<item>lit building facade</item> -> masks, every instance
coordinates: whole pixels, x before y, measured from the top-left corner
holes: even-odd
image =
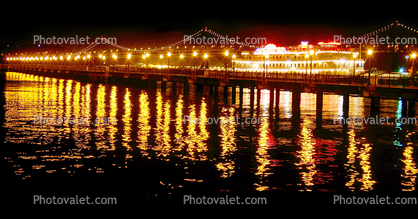
[[[241,57],[234,60],[236,70],[239,71],[265,72],[270,73],[306,73],[319,74],[332,74],[353,75],[354,70],[356,75],[362,73],[364,70],[364,60],[360,57],[358,52],[350,51],[343,51],[338,48],[340,44],[336,42],[331,42],[327,43],[321,42],[316,46],[310,45],[306,41],[295,47],[277,47],[273,44],[269,44],[262,48],[258,48],[254,51],[245,51],[241,53]]]

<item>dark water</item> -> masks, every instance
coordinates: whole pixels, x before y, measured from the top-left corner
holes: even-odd
[[[6,72],[2,105],[4,112],[3,128],[4,132],[1,160],[5,166],[3,170],[12,183],[34,184],[38,186],[51,185],[55,183],[76,182],[93,189],[97,187],[106,190],[115,186],[147,196],[178,194],[193,192],[304,191],[412,191],[416,189],[417,164],[417,125],[385,124],[379,125],[334,123],[334,119],[343,117],[343,96],[324,94],[322,120],[316,121],[316,94],[302,92],[300,116],[292,116],[292,92],[280,91],[279,111],[269,106],[269,90],[262,90],[260,105],[250,109],[250,89],[244,89],[243,106],[239,106],[239,91],[235,105],[231,103],[231,95],[226,102],[221,91],[218,100],[211,98],[206,90],[196,93],[193,85],[189,94],[184,96],[180,85],[175,95],[168,83],[167,91],[145,89],[109,84],[84,83],[72,80],[41,77],[22,73]],[[362,118],[370,115],[370,99],[350,96],[349,118]],[[382,99],[380,116],[393,119],[402,117],[402,100]],[[55,123],[45,118],[87,118],[89,122],[79,123]],[[42,117],[43,123],[33,121]],[[94,122],[96,118],[102,118],[98,124]]]

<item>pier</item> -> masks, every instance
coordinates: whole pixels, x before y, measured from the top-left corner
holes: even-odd
[[[292,22],[284,28],[267,25],[229,28],[223,23],[213,25],[233,36],[223,35],[204,27],[214,22],[203,21],[186,28],[173,26],[169,32],[161,34],[160,31],[143,32],[141,25],[100,25],[100,35],[81,24],[79,29],[72,23],[63,26],[60,32],[57,24],[37,30],[36,26],[21,30],[28,33],[39,32],[46,39],[38,44],[0,44],[0,67],[1,105],[0,110],[3,134],[3,176],[11,193],[5,196],[18,206],[33,201],[33,195],[72,197],[74,192],[91,197],[116,197],[119,205],[144,206],[141,202],[155,204],[166,198],[169,205],[185,205],[183,197],[236,196],[249,197],[266,196],[270,206],[291,204],[305,208],[321,203],[320,210],[333,198],[320,202],[314,193],[403,192],[416,191],[418,130],[417,114],[418,88],[417,43],[403,44],[349,44],[347,35],[338,35],[347,43],[339,42],[328,33],[353,33],[353,27],[336,24],[341,19],[326,19],[334,25],[322,27],[310,21],[301,20],[298,35],[285,31],[298,29],[291,25],[298,17],[292,17]],[[368,40],[389,35],[392,40],[409,33],[418,38],[418,30],[397,21],[367,34],[352,38]],[[66,33],[101,40],[79,45],[44,45],[48,40],[58,38],[46,33]],[[103,43],[106,32],[120,35],[120,46],[116,41]],[[264,43],[246,44],[245,38],[263,38],[264,33],[269,39]],[[182,36],[199,24],[205,28],[187,36],[192,39],[186,42]],[[368,22],[375,28],[377,22],[364,20],[357,34],[361,34]],[[15,39],[27,39],[11,29],[5,35],[15,34]],[[199,44],[210,37],[210,41],[223,43]],[[71,39],[70,35],[61,35],[60,40]],[[244,21],[230,22],[240,26]],[[29,26],[21,22],[19,27]],[[279,24],[286,24],[281,18]]]
[[[412,85],[410,78],[392,76],[387,74],[375,75],[370,77],[366,74],[356,76],[334,75],[315,75],[311,77],[307,74],[289,73],[273,73],[266,74],[262,72],[244,72],[219,70],[189,69],[170,69],[123,67],[115,68],[105,67],[76,69],[64,66],[48,66],[44,64],[42,68],[31,65],[22,65],[2,64],[3,70],[34,74],[41,76],[71,79],[85,82],[119,84],[148,88],[157,88],[166,89],[167,84],[171,84],[173,93],[180,92],[177,85],[182,84],[183,93],[187,94],[192,84],[198,89],[203,90],[205,86],[209,87],[209,94],[215,98],[219,98],[219,90],[223,91],[224,97],[232,96],[231,103],[235,104],[237,95],[239,95],[240,104],[242,104],[243,88],[249,88],[251,92],[251,103],[260,104],[260,90],[267,89],[270,93],[270,105],[272,109],[277,108],[281,98],[278,94],[281,90],[293,92],[292,99],[292,105],[294,113],[300,111],[300,94],[304,92],[317,94],[317,112],[321,113],[323,93],[332,93],[344,96],[344,117],[348,117],[349,107],[349,96],[358,96],[371,98],[371,115],[379,114],[380,102],[381,98],[401,99],[406,102],[403,112],[409,112],[409,116],[414,116],[415,103],[418,98],[418,87]]]

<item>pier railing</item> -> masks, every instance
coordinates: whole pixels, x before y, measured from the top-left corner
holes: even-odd
[[[384,87],[402,87],[404,88],[413,86],[418,87],[417,78],[412,85],[411,77],[406,74],[383,73],[379,74],[374,73],[370,76],[367,74],[363,74],[354,76],[350,75],[330,74],[319,74],[288,72],[274,72],[252,71],[218,70],[212,70],[201,68],[185,68],[181,67],[171,68],[151,68],[124,65],[122,66],[93,66],[71,65],[55,65],[33,64],[3,64],[2,69],[16,69],[41,71],[76,71],[88,73],[91,72],[103,72],[126,74],[143,74],[164,75],[175,76],[198,77],[219,79],[238,80],[264,81],[271,82],[282,82],[331,84],[344,85],[364,85]]]

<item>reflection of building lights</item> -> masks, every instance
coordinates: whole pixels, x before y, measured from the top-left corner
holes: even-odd
[[[285,109],[284,114],[285,112],[285,118],[290,118],[292,117],[291,110],[291,102],[290,91],[284,91],[283,97],[284,101],[280,101],[280,104],[285,104],[284,109]],[[280,98],[282,98],[281,96]]]
[[[339,117],[343,116],[343,112],[344,114],[343,110],[344,96],[342,95],[339,96],[338,109],[338,115]]]
[[[206,124],[207,120],[206,114],[207,112],[206,103],[204,98],[202,98],[202,101],[200,113],[200,117],[197,119],[196,112],[196,104],[189,105],[189,115],[190,121],[199,121],[199,123],[195,122],[188,122],[188,127],[187,132],[188,136],[185,140],[185,142],[188,146],[186,150],[189,154],[189,158],[192,160],[198,160],[203,161],[207,159],[205,152],[208,150],[206,141],[209,137],[209,134],[207,130]],[[197,132],[196,127],[197,129],[197,124],[199,125],[200,133]]]
[[[356,169],[355,164],[354,165],[357,151],[354,128],[351,128],[349,132],[348,133],[348,140],[347,157],[348,161],[345,165],[348,172],[348,176],[350,180],[344,184],[348,187],[353,191],[356,188],[353,185],[356,179],[356,176],[359,174]]]
[[[301,149],[298,153],[297,157],[300,158],[300,162],[294,164],[300,168],[306,168],[306,171],[301,171],[301,179],[305,186],[309,187],[314,185],[313,176],[317,173],[314,156],[315,154],[314,141],[312,133],[311,125],[311,121],[309,119],[305,119],[301,125],[301,129],[300,140]],[[311,191],[310,187],[305,189],[308,191]]]
[[[149,148],[148,139],[149,136],[152,128],[151,127],[149,123],[149,122],[151,115],[150,116],[149,101],[148,94],[144,92],[142,92],[139,96],[139,102],[138,125],[138,138],[137,143],[138,141],[138,146],[141,150],[141,152],[144,156],[148,155],[147,149]]]
[[[130,136],[131,136],[131,132],[132,128],[131,125],[132,115],[131,117],[132,106],[131,102],[130,97],[131,96],[129,88],[126,88],[125,92],[124,101],[124,105],[125,113],[123,116],[122,120],[124,123],[124,132],[122,135],[122,145],[128,150],[132,150],[132,149],[129,144],[131,141],[132,140]]]
[[[228,110],[225,106],[222,110],[222,115],[220,118],[220,126],[221,132],[218,137],[221,137],[220,143],[221,151],[220,158],[221,162],[216,165],[217,169],[222,172],[221,177],[224,178],[230,177],[235,171],[235,163],[229,156],[237,150],[235,134],[236,130],[236,123],[234,115],[235,108],[231,107]]]
[[[258,165],[257,168],[257,172],[254,174],[259,176],[260,177],[260,181],[267,175],[273,174],[271,173],[267,173],[267,171],[271,169],[269,168],[270,162],[270,158],[269,160],[270,155],[268,155],[269,143],[269,124],[268,117],[263,117],[262,124],[260,124],[259,134],[258,141],[258,147],[256,153],[256,157]],[[256,190],[260,191],[267,190],[268,186],[264,185],[263,186],[261,182],[257,184],[254,184],[257,186]]]
[[[176,126],[175,124],[176,131],[175,136],[175,140],[174,140],[177,145],[178,146],[173,149],[180,152],[184,147],[183,135],[184,132],[183,127],[183,111],[184,105],[183,96],[184,95],[180,94],[177,101],[175,110],[176,112],[175,117],[176,115]]]
[[[402,179],[403,177],[401,184],[403,186],[402,191],[415,191],[416,179],[418,171],[418,170],[414,161],[413,156],[414,148],[411,146],[406,146],[403,153],[404,159],[403,157],[402,161],[405,165],[403,169],[405,173],[401,174]]]
[[[116,118],[117,114],[117,86],[112,86],[110,97],[110,101],[109,108],[110,106],[109,118]],[[111,149],[111,150],[115,150],[116,135],[118,130],[117,129],[116,124],[110,124],[108,125],[109,133],[109,142],[112,148]]]
[[[362,187],[361,188],[362,191],[368,191],[373,189],[373,185],[377,182],[373,180],[372,181],[371,167],[369,159],[370,159],[370,152],[372,148],[371,149],[370,143],[365,143],[364,145],[364,149],[360,151],[359,159],[360,158],[361,159],[360,162],[361,167],[363,171],[362,177],[359,181],[363,183]]]

